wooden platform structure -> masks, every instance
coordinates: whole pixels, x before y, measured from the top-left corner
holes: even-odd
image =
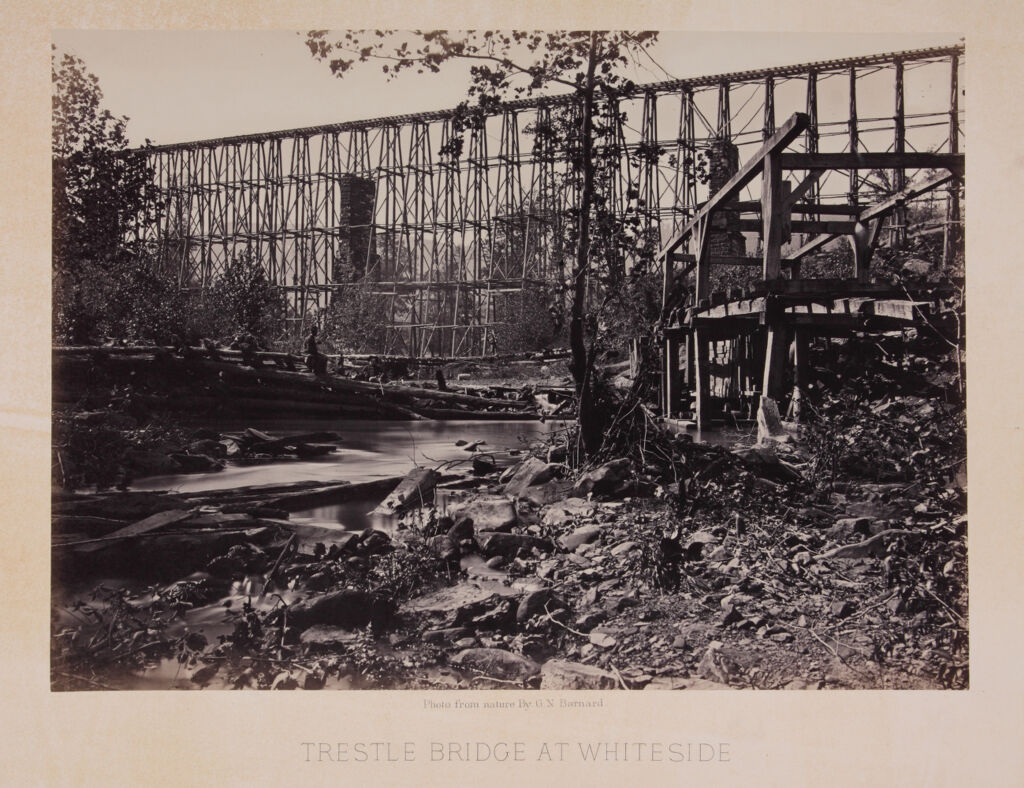
[[[906,202],[963,176],[964,158],[961,153],[786,153],[786,148],[808,128],[809,117],[796,112],[776,131],[661,249],[664,276],[661,332],[663,341],[662,412],[669,420],[682,415],[683,392],[693,392],[692,416],[700,428],[710,422],[710,344],[723,340],[745,338],[731,362],[736,375],[754,384],[747,390],[781,404],[790,356],[794,367],[792,412],[798,417],[801,392],[806,387],[808,340],[815,336],[844,336],[856,331],[888,331],[923,323],[935,293],[919,294],[871,280],[870,262],[885,218],[904,208]],[[925,182],[909,186],[879,204],[868,206],[802,202],[826,170],[928,170],[940,173]],[[853,273],[849,279],[801,279],[801,259],[837,238],[846,236],[853,248]],[[725,223],[715,220],[724,211],[740,214],[739,231],[759,231],[763,250],[761,256],[710,255],[711,235]],[[716,265],[745,265],[761,267],[761,280],[742,292],[710,293],[710,270]],[[744,202],[736,198],[755,178],[761,178],[762,194],[760,201]],[[785,257],[781,251],[793,233],[809,233],[815,236]],[[803,172],[795,186],[783,176],[789,172]],[[688,274],[695,273],[692,291],[686,284]],[[794,212],[810,218],[792,220]],[[679,251],[687,243],[689,252]]]

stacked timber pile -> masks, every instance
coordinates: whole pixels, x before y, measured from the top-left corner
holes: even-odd
[[[533,387],[487,390],[484,396],[420,385],[361,381],[335,375],[317,375],[296,371],[297,359],[282,353],[254,353],[244,364],[239,351],[191,348],[179,353],[163,347],[55,347],[53,361],[55,406],[107,407],[112,387],[131,386],[133,401],[154,410],[184,410],[194,414],[245,416],[267,414],[303,417],[401,419],[531,419],[560,405],[567,397],[564,391],[537,392]]]

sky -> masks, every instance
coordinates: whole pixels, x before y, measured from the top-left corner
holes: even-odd
[[[59,50],[79,56],[99,79],[107,109],[129,118],[128,134],[135,145],[148,140],[162,144],[309,126],[452,107],[465,97],[465,71],[446,70],[442,76],[405,73],[389,83],[376,64],[359,64],[343,79],[334,78],[326,64],[315,61],[304,44],[305,33],[288,31],[63,31],[54,32],[53,41]],[[653,61],[632,78],[645,82],[956,43],[959,34],[876,34],[706,33],[665,31],[651,52]]]

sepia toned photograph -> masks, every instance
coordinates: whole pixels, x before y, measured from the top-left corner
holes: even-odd
[[[499,29],[494,30],[54,31],[52,37],[52,364],[50,690],[964,690],[970,687],[967,533],[965,225],[966,42],[956,34],[781,34]],[[577,692],[560,699],[575,708],[601,707],[607,695]],[[484,702],[458,692],[436,703]]]

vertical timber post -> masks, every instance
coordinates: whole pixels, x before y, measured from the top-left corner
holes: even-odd
[[[663,411],[665,418],[674,418],[676,413],[676,404],[678,400],[679,380],[679,339],[674,333],[665,338],[664,368],[663,403]]]
[[[904,65],[902,60],[896,60],[895,67],[894,150],[897,155],[904,155],[906,146],[904,88]],[[893,213],[894,232],[891,239],[893,244],[898,247],[903,246],[906,240],[907,225],[907,214],[905,205],[899,204]],[[903,167],[898,167],[893,172],[893,184],[895,192],[901,192],[905,187],[906,176]]]
[[[948,186],[943,255],[943,268],[946,269],[954,262],[960,237],[960,200],[959,196],[960,178],[954,177]],[[952,55],[951,60],[949,124],[949,152],[954,154],[959,153],[959,89],[958,82],[959,60],[958,55]]]
[[[695,326],[692,330],[694,408],[694,415],[698,429],[708,426],[710,411],[710,389],[709,346],[706,330]],[[710,294],[710,264],[708,258],[711,218],[710,214],[696,227],[695,250],[696,263],[695,286],[695,305],[698,309],[706,305]]]
[[[874,219],[866,223],[858,221],[855,225],[853,234],[850,238],[854,256],[854,275],[857,281],[865,283],[870,282],[870,263],[881,227],[881,219]]]
[[[807,380],[808,356],[808,337],[807,328],[797,326],[794,330],[794,386],[791,403],[792,416],[794,421],[800,421],[802,408],[802,400],[805,395]]]
[[[762,201],[763,237],[763,279],[767,282],[779,279],[781,271],[781,253],[784,212],[781,161],[780,152],[773,152],[764,160]],[[759,411],[759,424],[764,420],[762,412],[766,409],[765,397],[779,402],[787,352],[786,328],[773,297],[769,295],[764,312],[767,329],[767,338],[762,388],[762,399]]]
[[[857,78],[856,67],[851,66],[849,73],[849,118],[848,122],[849,152],[853,154],[859,153],[859,133],[858,126],[856,82]],[[849,193],[848,197],[850,205],[857,205],[859,201],[859,178],[858,169],[850,169],[849,180]]]

